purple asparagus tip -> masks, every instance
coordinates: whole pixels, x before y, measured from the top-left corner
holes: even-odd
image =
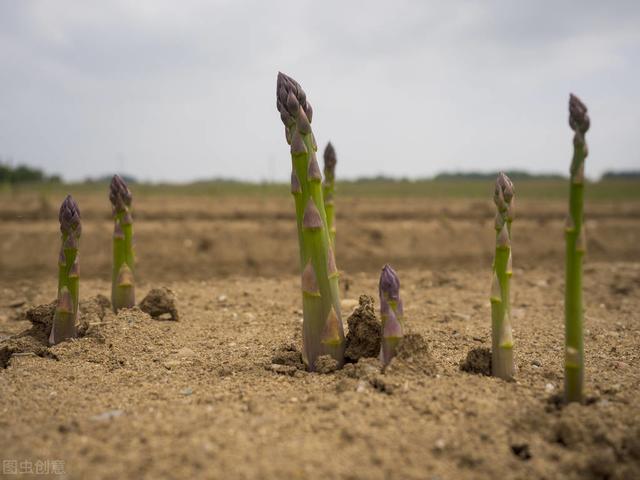
[[[397,274],[389,264],[385,264],[381,273],[379,285],[379,290],[381,299],[395,301],[399,301],[399,295],[400,283]]]
[[[276,92],[277,102],[277,108],[280,113],[282,121],[286,127],[290,127],[298,118],[301,106],[309,123],[312,121],[312,108],[306,98],[306,94],[298,82],[292,78],[279,71],[277,79],[277,88]]]
[[[109,197],[114,209],[119,212],[122,212],[131,206],[132,196],[125,181],[118,175],[114,175],[111,182]]]
[[[329,172],[334,173],[335,168],[337,161],[336,153],[334,147],[329,141],[324,151],[324,166],[325,172]]]
[[[59,213],[60,230],[64,234],[69,234],[75,231],[79,234],[81,229],[80,216],[80,211],[78,206],[71,195],[67,195],[61,206]]]
[[[495,186],[494,199],[495,202],[499,207],[506,208],[505,202],[510,203],[515,193],[514,185],[508,176],[504,173],[500,172],[497,177]]]
[[[569,105],[569,125],[575,132],[579,132],[583,134],[587,132],[590,126],[590,120],[587,108],[579,98],[573,94],[570,94]]]
[[[390,265],[386,264],[383,268],[381,273],[379,286],[380,292],[380,311],[382,319],[382,340],[381,345],[380,358],[384,366],[388,365],[392,358],[396,355],[396,351],[399,339],[403,336],[403,329],[401,320],[403,313],[402,302],[399,295],[400,283],[397,275]]]

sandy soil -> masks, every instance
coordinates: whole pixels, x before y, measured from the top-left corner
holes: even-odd
[[[494,478],[533,479],[575,478],[614,479],[640,478],[640,315],[640,268],[638,207],[601,204],[590,218],[590,250],[585,272],[586,341],[588,404],[560,407],[554,397],[562,390],[563,294],[561,207],[524,205],[514,231],[514,326],[518,371],[515,383],[460,370],[469,352],[490,346],[488,286],[491,251],[490,210],[476,203],[429,204],[394,201],[366,206],[356,201],[339,226],[338,262],[345,271],[342,280],[344,322],[361,294],[376,295],[377,270],[385,259],[395,262],[401,279],[408,328],[425,339],[427,350],[414,350],[383,373],[374,359],[364,359],[332,374],[310,374],[277,361],[300,345],[301,316],[294,231],[282,202],[265,205],[267,220],[251,214],[256,205],[219,204],[198,218],[196,208],[169,219],[153,218],[151,205],[141,208],[137,229],[140,297],[154,287],[168,286],[176,295],[180,321],[155,320],[138,310],[92,317],[85,337],[3,360],[0,370],[0,448],[2,459],[35,469],[37,461],[60,460],[68,478],[221,478],[460,479]],[[8,338],[31,327],[24,314],[29,306],[50,302],[55,294],[56,226],[31,218],[6,221],[1,225],[3,275],[0,284],[0,334],[5,346],[17,340]],[[88,207],[82,247],[82,298],[108,293],[109,224],[102,214]],[[187,253],[183,263],[177,253]]]

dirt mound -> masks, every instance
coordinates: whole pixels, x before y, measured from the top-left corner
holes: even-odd
[[[361,295],[359,298],[359,304],[347,319],[348,331],[346,338],[346,343],[345,358],[347,362],[357,362],[360,358],[367,357],[378,357],[381,345],[381,325],[376,317],[375,312],[374,301],[372,297],[367,295]]]
[[[268,369],[281,374],[290,375],[294,376],[297,371],[306,371],[306,368],[303,362],[300,350],[294,345],[294,344],[288,343],[278,348],[272,357]]]
[[[0,367],[6,368],[12,356],[19,355],[34,355],[49,358],[58,358],[49,349],[49,337],[51,332],[56,305],[56,301],[45,304],[38,305],[29,309],[25,313],[25,319],[33,323],[31,328],[0,342]],[[106,313],[110,308],[110,301],[104,296],[99,294],[93,297],[80,301],[79,310],[79,320],[77,328],[78,338],[82,337],[88,334],[92,326],[102,321]]]
[[[535,457],[545,456],[548,450],[560,448],[560,456],[564,461],[560,473],[564,476],[594,479],[623,479],[640,478],[640,418],[636,416],[615,417],[607,414],[610,404],[608,399],[600,399],[585,405],[574,403],[544,413],[540,412],[541,405],[535,406],[514,423],[514,431],[522,438],[524,432],[534,437],[532,443],[515,444],[511,447],[515,454],[525,460]]]
[[[474,348],[469,351],[466,358],[460,365],[460,369],[465,372],[484,375],[487,376],[491,376],[491,349],[484,347],[477,347],[479,348]]]
[[[335,372],[338,368],[338,362],[334,358],[329,355],[321,355],[316,359],[315,366],[315,372],[322,374],[327,374]]]
[[[139,308],[144,312],[148,314],[155,319],[179,321],[179,317],[176,302],[176,295],[171,289],[164,287],[161,288],[155,288],[150,291],[139,304]]]
[[[409,371],[426,375],[431,375],[436,373],[436,367],[434,360],[430,354],[428,345],[422,335],[415,333],[406,333],[398,344],[396,355],[383,371],[387,374]]]

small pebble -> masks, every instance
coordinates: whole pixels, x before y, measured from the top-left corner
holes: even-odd
[[[90,417],[91,420],[96,421],[107,421],[120,416],[124,414],[124,410],[114,409],[116,410],[112,410],[101,413]]]
[[[533,359],[535,360],[532,360],[531,364],[536,367],[541,367],[542,365],[541,361],[537,359]]]
[[[555,386],[551,383],[547,383],[545,386],[545,392],[547,393],[551,393],[555,390]]]
[[[181,395],[188,396],[192,395],[193,391],[192,388],[188,387],[186,388],[181,390],[180,393]]]
[[[436,450],[441,451],[446,447],[446,442],[443,440],[445,439],[439,439],[435,442],[434,446]]]

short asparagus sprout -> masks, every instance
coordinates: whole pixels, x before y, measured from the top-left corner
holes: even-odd
[[[511,319],[510,294],[510,282],[512,275],[511,226],[514,216],[514,197],[515,191],[512,181],[503,173],[499,173],[495,185],[494,200],[497,210],[495,220],[496,242],[491,293],[490,297],[492,318],[492,375],[507,380],[512,379],[514,374],[513,343]]]
[[[79,284],[79,267],[78,250],[81,231],[80,212],[76,203],[69,194],[62,203],[59,214],[60,229],[62,238],[58,264],[59,268],[58,285],[58,297],[49,341],[52,345],[77,336],[76,327],[78,314]]]
[[[336,235],[335,214],[334,196],[335,188],[335,169],[337,161],[336,152],[330,141],[325,148],[323,158],[324,156],[324,177],[323,188],[324,202],[331,244],[335,250],[335,239]]]
[[[323,355],[331,355],[341,367],[344,362],[344,353],[345,345],[339,298],[338,274],[328,228],[321,183],[321,175],[316,156],[317,146],[311,127],[312,109],[301,86],[293,78],[279,72],[277,82],[277,107],[285,127],[285,134],[287,142],[290,146],[292,160],[291,189],[295,203],[300,255],[302,296],[303,300],[303,360],[310,371],[315,370],[316,359]]]
[[[403,305],[399,294],[400,284],[397,274],[388,264],[383,267],[380,278],[379,285],[380,307],[382,326],[382,338],[380,356],[380,360],[385,367],[396,354],[397,346],[403,336]]]
[[[124,180],[119,175],[114,175],[110,187],[110,193],[109,197],[112,204],[112,210],[114,221],[113,246],[112,296],[112,304],[114,311],[124,308],[132,308],[135,304],[134,261],[133,238],[133,229],[131,211],[132,196]]]
[[[565,389],[564,394],[566,402],[581,402],[583,398],[584,370],[583,328],[582,271],[582,263],[586,249],[585,234],[583,220],[584,172],[585,160],[588,154],[588,149],[585,139],[585,135],[589,128],[590,122],[586,107],[576,95],[571,94],[569,102],[569,124],[574,132],[573,144],[574,152],[570,169],[570,190],[569,213],[565,230],[566,252],[565,289]]]

